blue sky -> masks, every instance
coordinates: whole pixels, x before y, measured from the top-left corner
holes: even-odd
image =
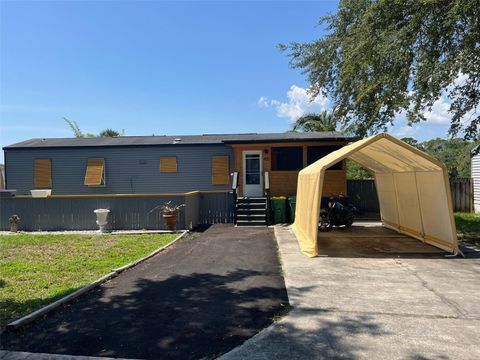
[[[300,71],[289,69],[287,56],[275,48],[279,42],[310,41],[321,36],[324,30],[317,24],[320,17],[336,9],[337,1],[288,2],[284,1],[172,2],[148,1],[63,1],[45,2],[1,1],[0,38],[0,145],[3,146],[34,137],[67,137],[73,135],[61,117],[77,121],[83,131],[97,133],[104,128],[125,129],[126,135],[228,133],[237,132],[281,132],[287,130],[295,117],[309,111],[318,111],[330,106],[329,100],[320,97],[310,104],[306,90],[307,84]],[[440,103],[430,122],[415,128],[407,128],[401,120],[390,132],[399,136],[412,135],[422,139],[445,135],[448,123],[444,104]]]

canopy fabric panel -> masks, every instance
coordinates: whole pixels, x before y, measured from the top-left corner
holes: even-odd
[[[458,245],[452,207],[447,171],[444,164],[413,147],[387,134],[379,134],[350,144],[331,153],[300,171],[298,179],[296,211],[296,216],[293,228],[303,253],[311,257],[318,255],[317,237],[320,208],[325,171],[333,164],[347,158],[358,163],[374,172],[382,220],[384,225],[445,250],[454,252],[458,250]]]

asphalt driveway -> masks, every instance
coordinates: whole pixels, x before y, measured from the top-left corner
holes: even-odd
[[[195,233],[180,240],[165,251],[97,288],[79,299],[22,328],[2,334],[1,341],[3,349],[44,353],[131,358],[194,359],[215,357],[239,345],[262,329],[271,324],[275,315],[284,310],[288,301],[272,229],[264,228],[237,228],[230,225],[215,225],[201,233]]]
[[[320,235],[319,246],[321,257],[307,258],[301,254],[295,237],[289,228],[276,226],[275,231],[279,245],[287,290],[293,310],[289,314],[242,345],[224,356],[222,360],[259,359],[411,359],[480,359],[480,251],[473,249],[464,249],[467,258],[446,258],[444,253],[429,245],[380,227],[355,227],[351,229],[340,229]]]

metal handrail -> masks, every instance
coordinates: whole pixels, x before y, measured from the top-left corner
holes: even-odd
[[[236,224],[237,220],[237,210],[238,186],[238,172],[233,172],[232,175],[232,191],[235,208],[234,209],[234,224]]]
[[[232,175],[232,190],[236,191],[238,187],[238,174],[240,173],[236,172],[233,172]]]
[[[270,225],[271,221],[270,216],[270,185],[269,172],[265,172],[264,175],[265,190],[266,204],[266,219],[267,225]]]

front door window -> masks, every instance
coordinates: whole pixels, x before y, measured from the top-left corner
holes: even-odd
[[[262,155],[260,151],[247,151],[243,153],[244,161],[244,196],[262,196]]]
[[[247,154],[246,157],[246,165],[245,169],[246,175],[246,184],[251,185],[260,184],[260,159],[258,154]]]

